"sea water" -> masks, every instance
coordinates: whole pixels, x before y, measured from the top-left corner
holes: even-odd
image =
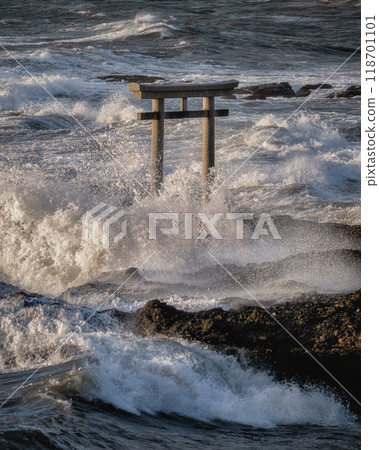
[[[360,247],[345,233],[330,233],[329,224],[360,225],[360,172],[359,143],[360,99],[327,99],[329,93],[360,82],[359,53],[337,70],[359,46],[359,1],[185,1],[67,1],[0,3],[0,125],[1,141],[0,164],[0,311],[0,387],[2,403],[45,361],[45,365],[2,406],[0,448],[279,448],[358,448],[360,424],[336,393],[317,385],[301,386],[292,381],[279,381],[264,369],[221,354],[200,344],[159,337],[140,337],[123,328],[106,313],[88,319],[98,306],[132,312],[156,297],[181,309],[195,311],[220,306],[226,309],[255,301],[234,283],[209,254],[236,273],[248,264],[258,268],[286,266],[286,271],[273,269],[265,283],[252,282],[249,288],[262,303],[289,300],[304,292],[331,293],[358,290],[360,282],[355,259],[341,258],[341,251],[356,251]],[[99,78],[112,74],[158,76],[169,82],[209,82],[236,79],[243,85],[288,81],[296,92],[302,85],[328,82],[333,90],[318,90],[312,98],[216,99],[217,107],[230,109],[230,117],[216,119],[216,187],[206,214],[241,212],[291,218],[291,231],[286,239],[235,240],[232,225],[221,225],[225,239],[186,240],[178,236],[161,236],[155,240],[148,240],[148,212],[198,213],[205,210],[199,199],[201,178],[201,120],[165,121],[164,183],[158,199],[148,196],[150,123],[135,121],[137,111],[150,111],[150,100],[135,100],[124,82],[112,82]],[[101,202],[127,211],[128,236],[110,251],[83,240],[81,216]],[[305,221],[320,224],[310,233],[296,232]],[[42,294],[34,304],[19,291]],[[189,109],[201,109],[201,99],[189,99]],[[166,109],[178,109],[178,100],[167,100]],[[141,267],[129,280],[125,271],[131,267]]]

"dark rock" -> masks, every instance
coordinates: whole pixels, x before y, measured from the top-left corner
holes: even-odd
[[[271,83],[259,85],[246,86],[242,89],[246,90],[250,94],[244,99],[250,100],[261,99],[265,99],[268,97],[294,97],[295,95],[294,91],[288,82],[283,82],[279,83]]]
[[[299,89],[296,93],[296,97],[305,97],[311,94],[312,91],[318,89],[331,89],[332,87],[332,85],[328,84],[323,84],[319,83],[321,84],[309,84],[305,85]]]
[[[301,302],[289,302],[273,306],[266,310],[257,306],[245,306],[238,310],[232,310],[226,311],[220,308],[196,312],[188,312],[179,310],[158,300],[153,300],[148,303],[136,313],[136,324],[143,332],[148,334],[161,333],[168,335],[182,336],[210,344],[224,344],[237,347],[243,347],[262,354],[270,353],[279,349],[283,352],[296,354],[299,350],[299,346],[289,334],[278,325],[277,321],[297,335],[300,342],[317,356],[339,354],[348,354],[360,352],[360,291],[346,296],[332,297],[325,295],[320,296],[315,299],[311,297]]]
[[[308,89],[307,91],[303,86],[302,88],[298,89],[300,90],[296,92],[296,97],[306,97],[310,95],[312,91]]]
[[[5,282],[0,282],[0,299],[1,299],[8,296],[9,295],[18,291],[19,291],[19,288],[15,286],[9,284],[3,283]]]
[[[161,80],[161,81],[165,81],[165,79],[161,77],[156,76],[136,75],[113,74],[108,74],[110,75],[99,76],[96,78],[110,82],[125,81],[129,83],[135,82],[136,83],[153,83],[153,82]]]
[[[263,94],[260,94],[256,93],[258,94],[249,95],[243,98],[246,100],[266,100],[267,98],[268,97]]]
[[[339,91],[332,93],[327,96],[327,98],[350,98],[361,95],[361,86],[356,86],[354,85],[349,87],[343,91]]]

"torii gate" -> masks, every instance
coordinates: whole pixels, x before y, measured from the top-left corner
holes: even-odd
[[[131,83],[127,86],[133,93],[135,99],[152,99],[152,112],[137,113],[137,120],[152,120],[151,147],[151,178],[150,191],[153,196],[157,194],[163,179],[164,128],[164,119],[203,118],[203,146],[202,169],[202,182],[203,198],[207,199],[210,170],[215,166],[215,117],[229,116],[229,109],[215,109],[215,97],[230,95],[239,83],[236,79],[223,82],[202,84],[147,84]],[[164,98],[180,98],[180,111],[164,111]],[[187,100],[191,97],[203,97],[203,110],[187,110]]]

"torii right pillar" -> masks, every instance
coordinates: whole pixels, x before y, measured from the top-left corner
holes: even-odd
[[[214,97],[203,97],[203,110],[209,112],[203,119],[203,142],[202,165],[202,184],[203,200],[206,201],[209,199],[209,190],[211,179],[213,176],[213,170],[215,166],[215,101]]]

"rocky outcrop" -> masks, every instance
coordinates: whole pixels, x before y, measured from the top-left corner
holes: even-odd
[[[296,97],[305,97],[310,95],[313,90],[320,89],[331,89],[332,87],[332,85],[328,84],[323,84],[319,83],[321,84],[309,84],[305,85],[299,89],[296,93]]]
[[[151,334],[159,333],[169,336],[179,336],[209,344],[242,347],[263,355],[278,351],[296,354],[304,351],[284,328],[291,332],[304,346],[316,356],[351,354],[359,352],[360,346],[360,293],[356,292],[345,297],[334,298],[324,295],[316,295],[301,302],[289,302],[271,307],[266,310],[258,306],[245,306],[237,310],[226,311],[220,308],[195,312],[185,312],[157,300],[152,300],[136,312],[134,324],[140,332]]]
[[[226,352],[238,353],[237,349],[244,349],[248,351],[251,359],[274,371],[279,378],[294,378],[301,381],[322,381],[340,390],[338,383],[316,362],[315,358],[344,386],[357,398],[360,394],[360,290],[345,296],[314,295],[299,302],[289,302],[273,306],[266,310],[258,306],[245,306],[237,310],[226,311],[220,308],[196,312],[188,312],[179,310],[158,300],[152,300],[134,314],[112,311],[112,315],[139,333],[150,335],[156,334],[171,337],[179,337],[209,345]]]
[[[343,91],[339,91],[332,93],[327,96],[327,98],[351,98],[362,95],[361,94],[361,86],[356,86],[354,85],[349,87]]]
[[[269,97],[294,97],[295,93],[292,88],[288,82],[281,82],[279,83],[270,83],[258,85],[245,86],[241,88],[233,90],[235,94],[243,94],[248,95],[243,99],[252,100],[257,100],[255,99],[263,100]]]
[[[116,82],[125,81],[128,83],[152,83],[156,81],[164,81],[165,79],[161,77],[156,76],[136,75],[114,74],[108,74],[110,75],[99,76],[96,78],[110,82]]]

